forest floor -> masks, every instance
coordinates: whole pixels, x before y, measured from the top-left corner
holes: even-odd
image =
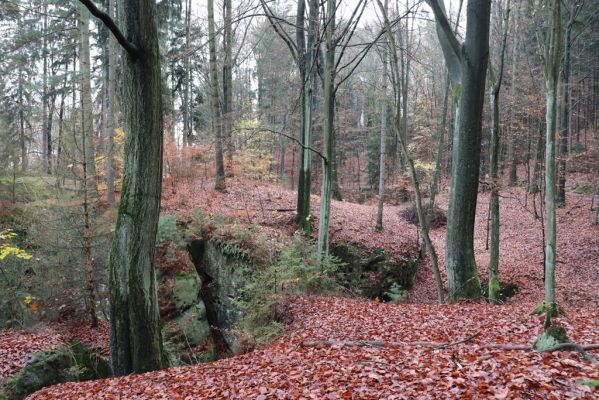
[[[211,398],[236,399],[313,399],[505,398],[541,399],[596,398],[597,391],[579,383],[584,380],[599,379],[599,364],[583,360],[576,352],[541,353],[488,347],[494,345],[531,345],[542,329],[541,319],[528,314],[543,297],[543,258],[541,220],[535,218],[531,200],[520,187],[502,190],[500,276],[504,281],[518,285],[518,293],[504,305],[494,306],[481,301],[437,305],[433,275],[429,264],[425,261],[418,270],[415,284],[407,299],[408,304],[383,304],[373,301],[340,298],[304,297],[294,299],[290,308],[291,321],[286,334],[273,343],[249,353],[211,363],[104,380],[53,386],[31,395],[31,399],[121,398],[134,399],[180,399]],[[558,299],[567,311],[561,319],[572,341],[585,345],[599,342],[599,226],[592,226],[589,196],[568,193],[567,206],[558,210],[558,245],[557,286]],[[272,236],[290,236],[293,232],[295,193],[276,186],[233,179],[226,194],[217,192],[199,182],[178,182],[176,194],[165,189],[162,214],[189,215],[198,207],[206,214],[234,217],[237,223],[257,225]],[[347,240],[371,248],[383,247],[394,256],[413,254],[418,245],[418,229],[404,220],[400,215],[405,206],[385,206],[383,233],[374,230],[376,206],[334,201],[332,205],[331,240]],[[475,249],[481,277],[485,277],[489,251],[485,248],[489,193],[480,193],[477,211]],[[0,332],[0,358],[11,359],[11,349],[19,349],[11,370],[1,370],[5,378],[36,349],[20,344],[16,333]],[[442,262],[445,228],[438,228],[432,235]],[[47,345],[56,346],[65,336],[47,331]],[[107,346],[105,327],[96,338],[96,345]],[[43,342],[44,333],[36,333],[34,340],[23,334],[22,341]],[[318,218],[318,196],[312,196],[312,209]],[[359,345],[356,340],[383,341],[372,346]],[[437,204],[446,210],[447,196],[441,195]],[[78,335],[89,340],[97,335],[80,331]],[[326,343],[302,345],[313,341],[330,341]],[[599,351],[589,352],[598,359]]]

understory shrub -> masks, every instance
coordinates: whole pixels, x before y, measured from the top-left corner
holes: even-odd
[[[241,296],[237,303],[243,315],[237,326],[237,336],[242,338],[245,342],[245,346],[252,347],[257,344],[267,343],[282,333],[287,316],[286,310],[289,296],[308,294],[330,294],[338,291],[337,274],[341,264],[338,258],[330,256],[324,258],[321,265],[317,265],[315,244],[297,233],[290,244],[282,249],[276,262],[260,267],[253,271],[247,285],[243,288]]]

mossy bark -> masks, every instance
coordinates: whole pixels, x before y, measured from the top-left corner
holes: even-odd
[[[117,222],[110,255],[110,339],[111,361],[114,374],[119,375],[160,369],[163,365],[161,335],[155,273],[155,244],[160,202],[162,173],[163,129],[161,94],[161,79],[155,2],[151,0],[126,0],[119,3],[119,24],[124,34],[139,50],[139,56],[125,54],[122,59],[122,100],[126,135],[123,186]]]

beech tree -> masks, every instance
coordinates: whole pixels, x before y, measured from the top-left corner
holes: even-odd
[[[101,11],[89,0],[80,0],[94,15],[103,21],[126,51],[122,58],[122,89],[124,124],[126,134],[124,172],[118,217],[110,253],[109,269],[110,281],[110,349],[113,373],[119,375],[160,369],[164,366],[155,274],[155,243],[160,203],[162,176],[163,124],[161,97],[161,79],[155,4],[154,0],[124,0],[120,2],[118,12],[120,29],[109,15]]]
[[[466,34],[464,43],[460,43],[450,26],[442,1],[438,0],[427,0],[434,13],[437,24],[438,36],[450,74],[454,93],[459,94],[454,133],[451,175],[451,181],[446,240],[446,255],[445,259],[450,297],[454,299],[462,297],[475,297],[480,295],[480,285],[474,253],[474,226],[478,189],[483,107],[489,47],[488,41],[489,35],[491,0],[468,0]]]

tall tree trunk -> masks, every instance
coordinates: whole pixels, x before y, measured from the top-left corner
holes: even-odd
[[[562,83],[563,97],[560,107],[559,155],[558,168],[558,184],[556,201],[557,207],[564,207],[566,200],[565,184],[566,182],[566,163],[568,155],[568,142],[570,134],[570,101],[571,57],[571,40],[572,30],[577,12],[576,11],[576,2],[572,0],[569,12],[569,17],[565,33],[563,56]]]
[[[439,302],[441,304],[445,302],[444,290],[438,263],[437,253],[429,235],[428,223],[423,210],[422,203],[422,198],[413,158],[410,155],[406,141],[401,137],[401,111],[400,100],[401,92],[398,86],[395,96],[395,108],[394,129],[411,177],[415,194],[415,199],[418,219],[426,246],[429,250],[431,258]],[[387,11],[387,4],[383,5],[380,0],[376,0],[382,14],[387,33],[387,36],[390,47],[391,70],[395,81],[401,86],[400,68],[397,55],[398,47],[391,29],[391,25],[388,18]]]
[[[81,98],[82,122],[83,132],[86,136],[85,147],[85,162],[87,165],[87,170],[89,177],[89,184],[91,192],[95,194],[96,188],[95,151],[94,146],[93,117],[93,109],[91,83],[90,54],[90,42],[89,21],[90,15],[88,10],[84,7],[80,5],[78,10],[79,24],[79,50],[81,89]]]
[[[83,161],[82,163],[83,177],[82,181],[84,201],[83,202],[84,241],[85,257],[86,261],[87,287],[89,306],[88,304],[91,327],[94,328],[98,326],[98,319],[96,311],[95,281],[95,277],[92,254],[91,243],[92,236],[91,231],[89,212],[88,179],[86,155],[86,144],[87,138],[83,128],[81,132]]]
[[[223,101],[222,105],[223,123],[223,135],[226,146],[226,153],[227,161],[226,176],[233,177],[233,147],[232,126],[232,105],[233,63],[232,48],[233,44],[232,23],[232,0],[223,0],[223,17],[224,21],[223,32],[223,48],[224,52],[223,67]]]
[[[323,174],[321,191],[320,208],[320,214],[318,236],[318,263],[322,266],[322,257],[328,256],[329,252],[329,230],[331,195],[331,175],[333,154],[332,141],[334,127],[335,105],[335,50],[336,46],[335,39],[336,5],[336,0],[327,0],[326,7],[326,17],[325,40],[326,49],[324,71],[324,82],[323,105],[324,120],[323,127],[323,151],[324,157],[322,161]]]
[[[116,70],[118,57],[115,38],[109,34],[108,43],[108,95],[107,122],[106,126],[107,132],[107,160],[106,164],[107,182],[107,200],[109,204],[114,204],[115,200],[115,187],[114,142],[114,135],[116,124],[116,79],[117,81]],[[109,16],[114,19],[115,18],[116,0],[109,0]]]
[[[383,229],[383,213],[385,189],[385,168],[386,146],[387,114],[387,84],[388,80],[387,61],[387,49],[383,48],[382,60],[383,64],[382,80],[381,97],[380,101],[381,105],[381,117],[380,140],[379,176],[379,187],[377,213],[377,219],[375,228],[381,232]],[[384,7],[386,13],[388,10],[388,0],[384,0]]]
[[[43,54],[43,82],[42,105],[43,112],[42,119],[42,157],[43,169],[45,173],[50,174],[51,172],[51,131],[50,122],[52,117],[49,113],[48,66],[48,48],[47,43],[48,19],[48,15],[47,11],[48,7],[47,1],[45,1],[43,11],[44,18],[43,27],[42,54]]]
[[[488,296],[491,301],[496,301],[500,291],[499,268],[500,221],[499,208],[499,185],[500,187],[499,166],[500,133],[499,120],[499,102],[500,92],[502,84],[505,54],[509,25],[510,7],[510,0],[507,2],[503,25],[503,32],[498,70],[498,76],[496,79],[493,69],[492,63],[489,64],[489,76],[491,83],[491,90],[490,99],[492,111],[492,123],[490,145],[490,166],[491,188],[490,202],[491,230],[490,258],[488,270],[489,274],[488,287]]]
[[[223,153],[222,120],[218,81],[216,50],[216,38],[214,12],[214,0],[208,0],[207,4],[208,12],[209,48],[210,80],[211,92],[212,120],[213,130],[215,134],[215,142],[216,172],[215,189],[220,191],[225,190],[226,186],[225,181],[225,175]]]
[[[507,163],[509,168],[508,177],[508,186],[514,186],[518,183],[517,168],[517,162],[515,154],[515,132],[512,126],[515,106],[513,103],[510,108],[510,112],[507,139]],[[517,70],[519,50],[519,38],[518,23],[519,9],[517,4],[514,16],[513,40],[512,57],[512,66],[510,88],[510,97],[514,103],[515,100],[516,92],[518,88],[517,81]]]
[[[24,111],[23,80],[23,72],[21,68],[19,70],[18,86],[19,106],[19,140],[21,155],[21,161],[20,165],[22,173],[26,172],[28,165],[27,145],[26,141],[24,124],[25,125]]]
[[[126,132],[124,170],[121,197],[116,226],[111,248],[109,266],[110,296],[110,347],[112,370],[116,376],[159,369],[163,367],[162,343],[155,271],[155,244],[160,205],[162,174],[163,136],[163,119],[160,62],[156,13],[156,3],[152,0],[124,0],[119,2],[119,22],[122,32],[112,26],[111,31],[120,33],[119,42],[128,52],[122,56],[122,89],[124,128]],[[89,0],[79,0],[91,10],[96,7]],[[113,21],[104,13],[102,19]]]
[[[184,68],[185,79],[184,80],[184,87],[182,108],[183,114],[183,143],[185,147],[191,145],[192,133],[190,125],[190,88],[191,84],[190,77],[190,51],[191,39],[190,35],[191,27],[191,0],[186,0],[185,29],[185,45]]]
[[[454,131],[450,196],[446,240],[446,264],[449,293],[452,299],[463,297],[475,297],[480,295],[480,285],[474,253],[474,227],[478,189],[484,96],[488,56],[488,44],[491,0],[469,0],[467,7],[467,21],[465,42],[460,45],[450,27],[441,2],[437,0],[427,0],[433,9],[438,25],[439,37],[452,78],[452,82],[459,81],[458,85],[454,85],[454,92],[459,88],[459,111],[456,116],[458,129]]]
[[[313,94],[314,84],[314,78],[316,71],[316,63],[318,48],[317,42],[319,11],[319,4],[318,0],[309,0],[308,40],[305,55],[304,54],[302,89],[303,104],[302,117],[303,117],[301,142],[298,173],[299,177],[298,184],[297,219],[298,224],[303,231],[308,234],[311,232],[310,209],[311,179],[311,171],[312,157],[310,148],[312,144],[312,112],[314,100]],[[305,3],[301,0],[298,3],[298,19],[301,11],[303,15],[304,9],[300,10],[300,5]],[[303,32],[296,32],[298,39],[300,34],[303,35]]]
[[[555,310],[555,274],[556,252],[556,211],[555,207],[556,189],[555,162],[556,103],[557,95],[557,86],[560,68],[562,35],[561,34],[561,0],[552,0],[552,19],[551,30],[548,35],[549,39],[545,49],[546,109],[545,169],[545,192],[547,240],[545,250],[545,301],[551,310]],[[549,320],[550,311],[546,315]]]

